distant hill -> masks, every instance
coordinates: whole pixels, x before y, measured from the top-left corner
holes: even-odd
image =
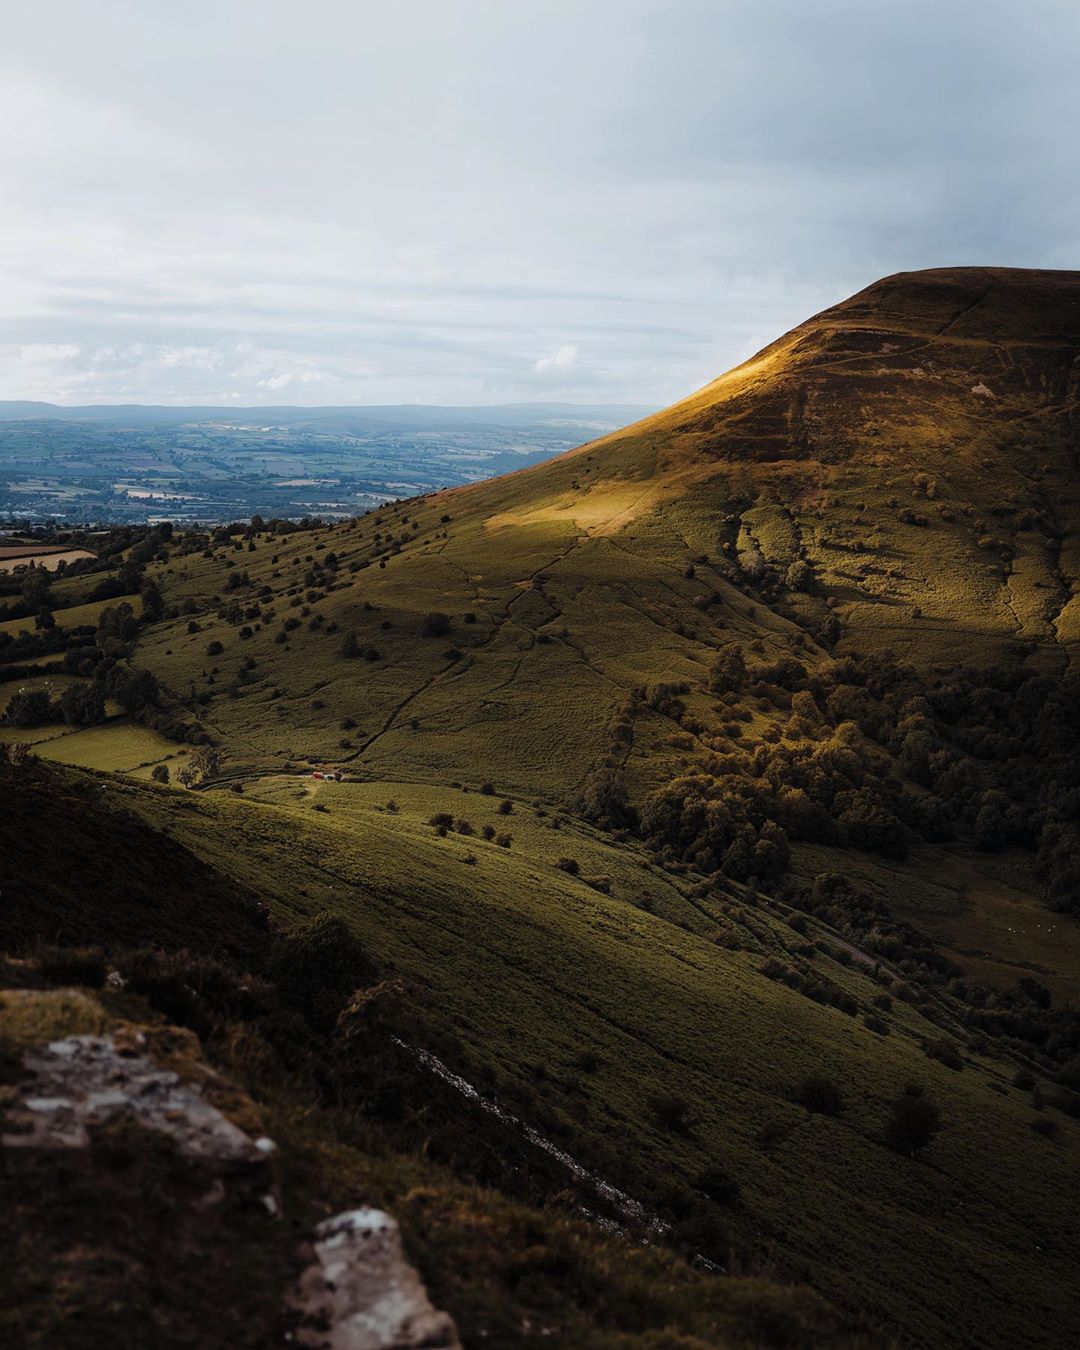
[[[534,425],[538,420],[587,420],[598,417],[606,424],[637,419],[653,409],[630,405],[539,403],[473,406],[393,405],[298,406],[292,405],[225,406],[124,404],[120,405],[59,405],[46,402],[0,400],[0,421],[43,420],[113,422],[129,425],[170,425],[209,421],[229,425],[255,422],[285,425],[328,423],[367,427],[400,424],[419,426]]]

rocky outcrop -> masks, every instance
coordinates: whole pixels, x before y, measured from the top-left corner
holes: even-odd
[[[404,1254],[397,1223],[385,1212],[372,1208],[362,1208],[339,1215],[317,1226],[309,1262],[291,1303],[303,1320],[294,1338],[302,1346],[336,1350],[461,1350],[453,1320],[432,1306],[421,1279]]]
[[[179,1026],[119,1021],[88,991],[66,990],[0,990],[0,1165],[8,1222],[0,1241],[23,1243],[15,1287],[26,1301],[61,1284],[101,1316],[141,1326],[139,1344],[201,1344],[200,1318],[212,1318],[215,1333],[205,1344],[256,1345],[284,1343],[338,1350],[461,1350],[454,1321],[432,1306],[421,1278],[405,1256],[396,1220],[374,1207],[353,1210],[321,1223],[298,1254],[289,1225],[277,1221],[282,1202],[275,1181],[277,1147],[264,1131],[258,1108],[244,1091],[207,1065],[196,1036]],[[52,1296],[46,1293],[36,1315],[28,1302],[28,1323],[52,1314]],[[311,1196],[304,1207],[308,1215],[320,1202]],[[79,1198],[73,1209],[66,1203],[74,1188]]]
[[[276,1146],[265,1136],[253,1138],[203,1096],[198,1083],[185,1083],[176,1069],[163,1066],[144,1051],[146,1033],[130,1032],[102,1035],[73,1035],[26,1051],[22,1062],[27,1074],[6,1110],[5,1131],[0,1140],[5,1149],[90,1149],[92,1129],[123,1119],[168,1136],[182,1157],[226,1168],[263,1167]]]

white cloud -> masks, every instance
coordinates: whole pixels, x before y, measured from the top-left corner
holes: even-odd
[[[578,349],[574,344],[565,344],[552,354],[535,361],[534,370],[541,375],[546,375],[556,372],[566,371],[576,364]]]
[[[403,0],[390,7],[315,0],[308,3],[208,5],[131,7],[53,0],[6,7],[0,78],[0,387],[3,396],[89,401],[272,401],[276,390],[310,402],[497,402],[549,394],[660,404],[706,382],[800,319],[889,271],[959,262],[1072,267],[1080,231],[1080,189],[1072,128],[1080,123],[1079,6],[1028,0],[1023,26],[1006,0],[910,0],[906,5],[682,0],[468,0],[467,6]]]
[[[72,360],[80,355],[80,348],[76,345],[68,343],[30,343],[19,346],[15,353],[15,359],[23,363],[34,365]]]

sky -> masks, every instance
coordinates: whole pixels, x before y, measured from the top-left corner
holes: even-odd
[[[809,315],[893,271],[950,264],[1080,267],[1080,5],[1070,0],[366,0],[6,1],[0,60],[0,396],[68,403],[464,404],[546,400],[664,405],[702,385]]]

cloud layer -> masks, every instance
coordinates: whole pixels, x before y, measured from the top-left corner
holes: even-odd
[[[0,397],[83,402],[491,402],[538,397],[663,403],[705,382],[805,316],[891,270],[958,263],[1078,266],[1080,198],[1075,129],[1080,122],[1080,9],[1069,0],[906,0],[889,6],[837,0],[405,0],[388,7],[321,0],[195,0],[178,6],[49,0],[8,13],[0,62]]]

